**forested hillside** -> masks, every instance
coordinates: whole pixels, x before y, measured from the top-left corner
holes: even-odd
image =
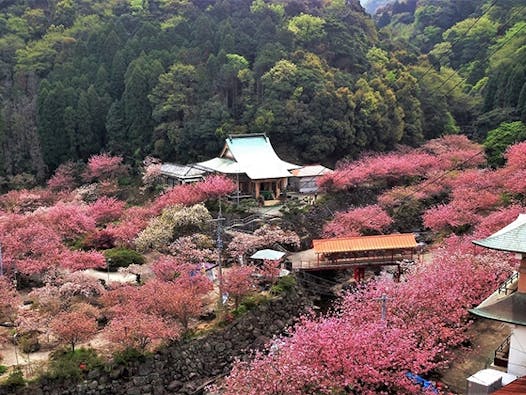
[[[101,151],[122,155],[131,165],[149,155],[183,163],[216,155],[228,133],[267,132],[278,152],[288,160],[306,163],[319,162],[331,165],[342,158],[354,158],[364,151],[393,149],[398,143],[414,146],[443,134],[462,132],[480,138],[504,121],[515,121],[526,116],[525,62],[526,50],[525,8],[520,1],[464,1],[456,2],[433,0],[391,5],[378,19],[380,30],[356,0],[309,1],[181,0],[109,0],[10,0],[0,4],[0,134],[1,138],[0,173],[5,187],[15,187],[41,180],[66,160],[83,160]]]

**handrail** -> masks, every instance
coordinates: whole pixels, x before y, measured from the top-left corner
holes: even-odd
[[[497,348],[494,352],[494,357],[497,358],[497,354],[500,352],[501,353],[505,353],[505,349],[507,348],[509,350],[511,335],[510,335],[505,338],[505,339]]]
[[[499,285],[498,290],[497,290],[499,294],[503,292],[504,292],[506,296],[510,290],[508,287],[512,283],[517,279],[518,279],[519,273],[516,271],[514,271],[504,282]]]

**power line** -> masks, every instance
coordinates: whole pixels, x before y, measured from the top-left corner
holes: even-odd
[[[460,35],[453,41],[451,45],[451,50],[459,43],[461,39],[466,37],[470,30],[485,16],[497,2],[497,0],[494,0],[488,8],[477,18],[475,20],[462,35]],[[416,78],[417,81],[421,80],[434,68],[431,64],[424,72],[420,78]],[[437,60],[439,64],[442,59],[446,54],[444,53],[439,56]],[[395,82],[395,84],[399,82],[401,77]],[[481,4],[481,8],[485,5]]]
[[[504,47],[504,45],[511,41],[514,37],[526,27],[526,24],[523,24],[519,29],[515,31],[512,35],[499,46],[494,48],[494,50],[488,53],[484,59],[484,61],[488,60],[489,58],[499,50]],[[468,78],[463,78],[458,82],[450,89],[443,95],[446,96],[450,93],[462,83],[464,83],[467,79]],[[455,75],[457,75],[455,71],[446,80],[441,83],[444,84]],[[526,6],[523,6],[522,9],[526,9]],[[507,22],[511,21],[511,17]]]

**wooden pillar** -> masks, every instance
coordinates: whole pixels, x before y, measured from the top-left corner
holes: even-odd
[[[261,186],[260,181],[255,181],[255,195],[256,199],[259,198],[260,194],[260,188]]]
[[[525,254],[521,254],[521,259],[519,269],[518,285],[518,289],[517,291],[521,293],[526,293],[526,256]]]
[[[280,193],[281,192],[280,188],[281,180],[279,180],[275,182],[275,195],[276,199],[279,199]]]

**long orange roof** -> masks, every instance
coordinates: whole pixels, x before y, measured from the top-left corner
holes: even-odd
[[[406,234],[396,234],[371,236],[349,237],[342,238],[320,239],[313,240],[314,252],[319,253],[348,252],[360,251],[383,250],[403,249],[416,248],[417,244],[413,233]]]

